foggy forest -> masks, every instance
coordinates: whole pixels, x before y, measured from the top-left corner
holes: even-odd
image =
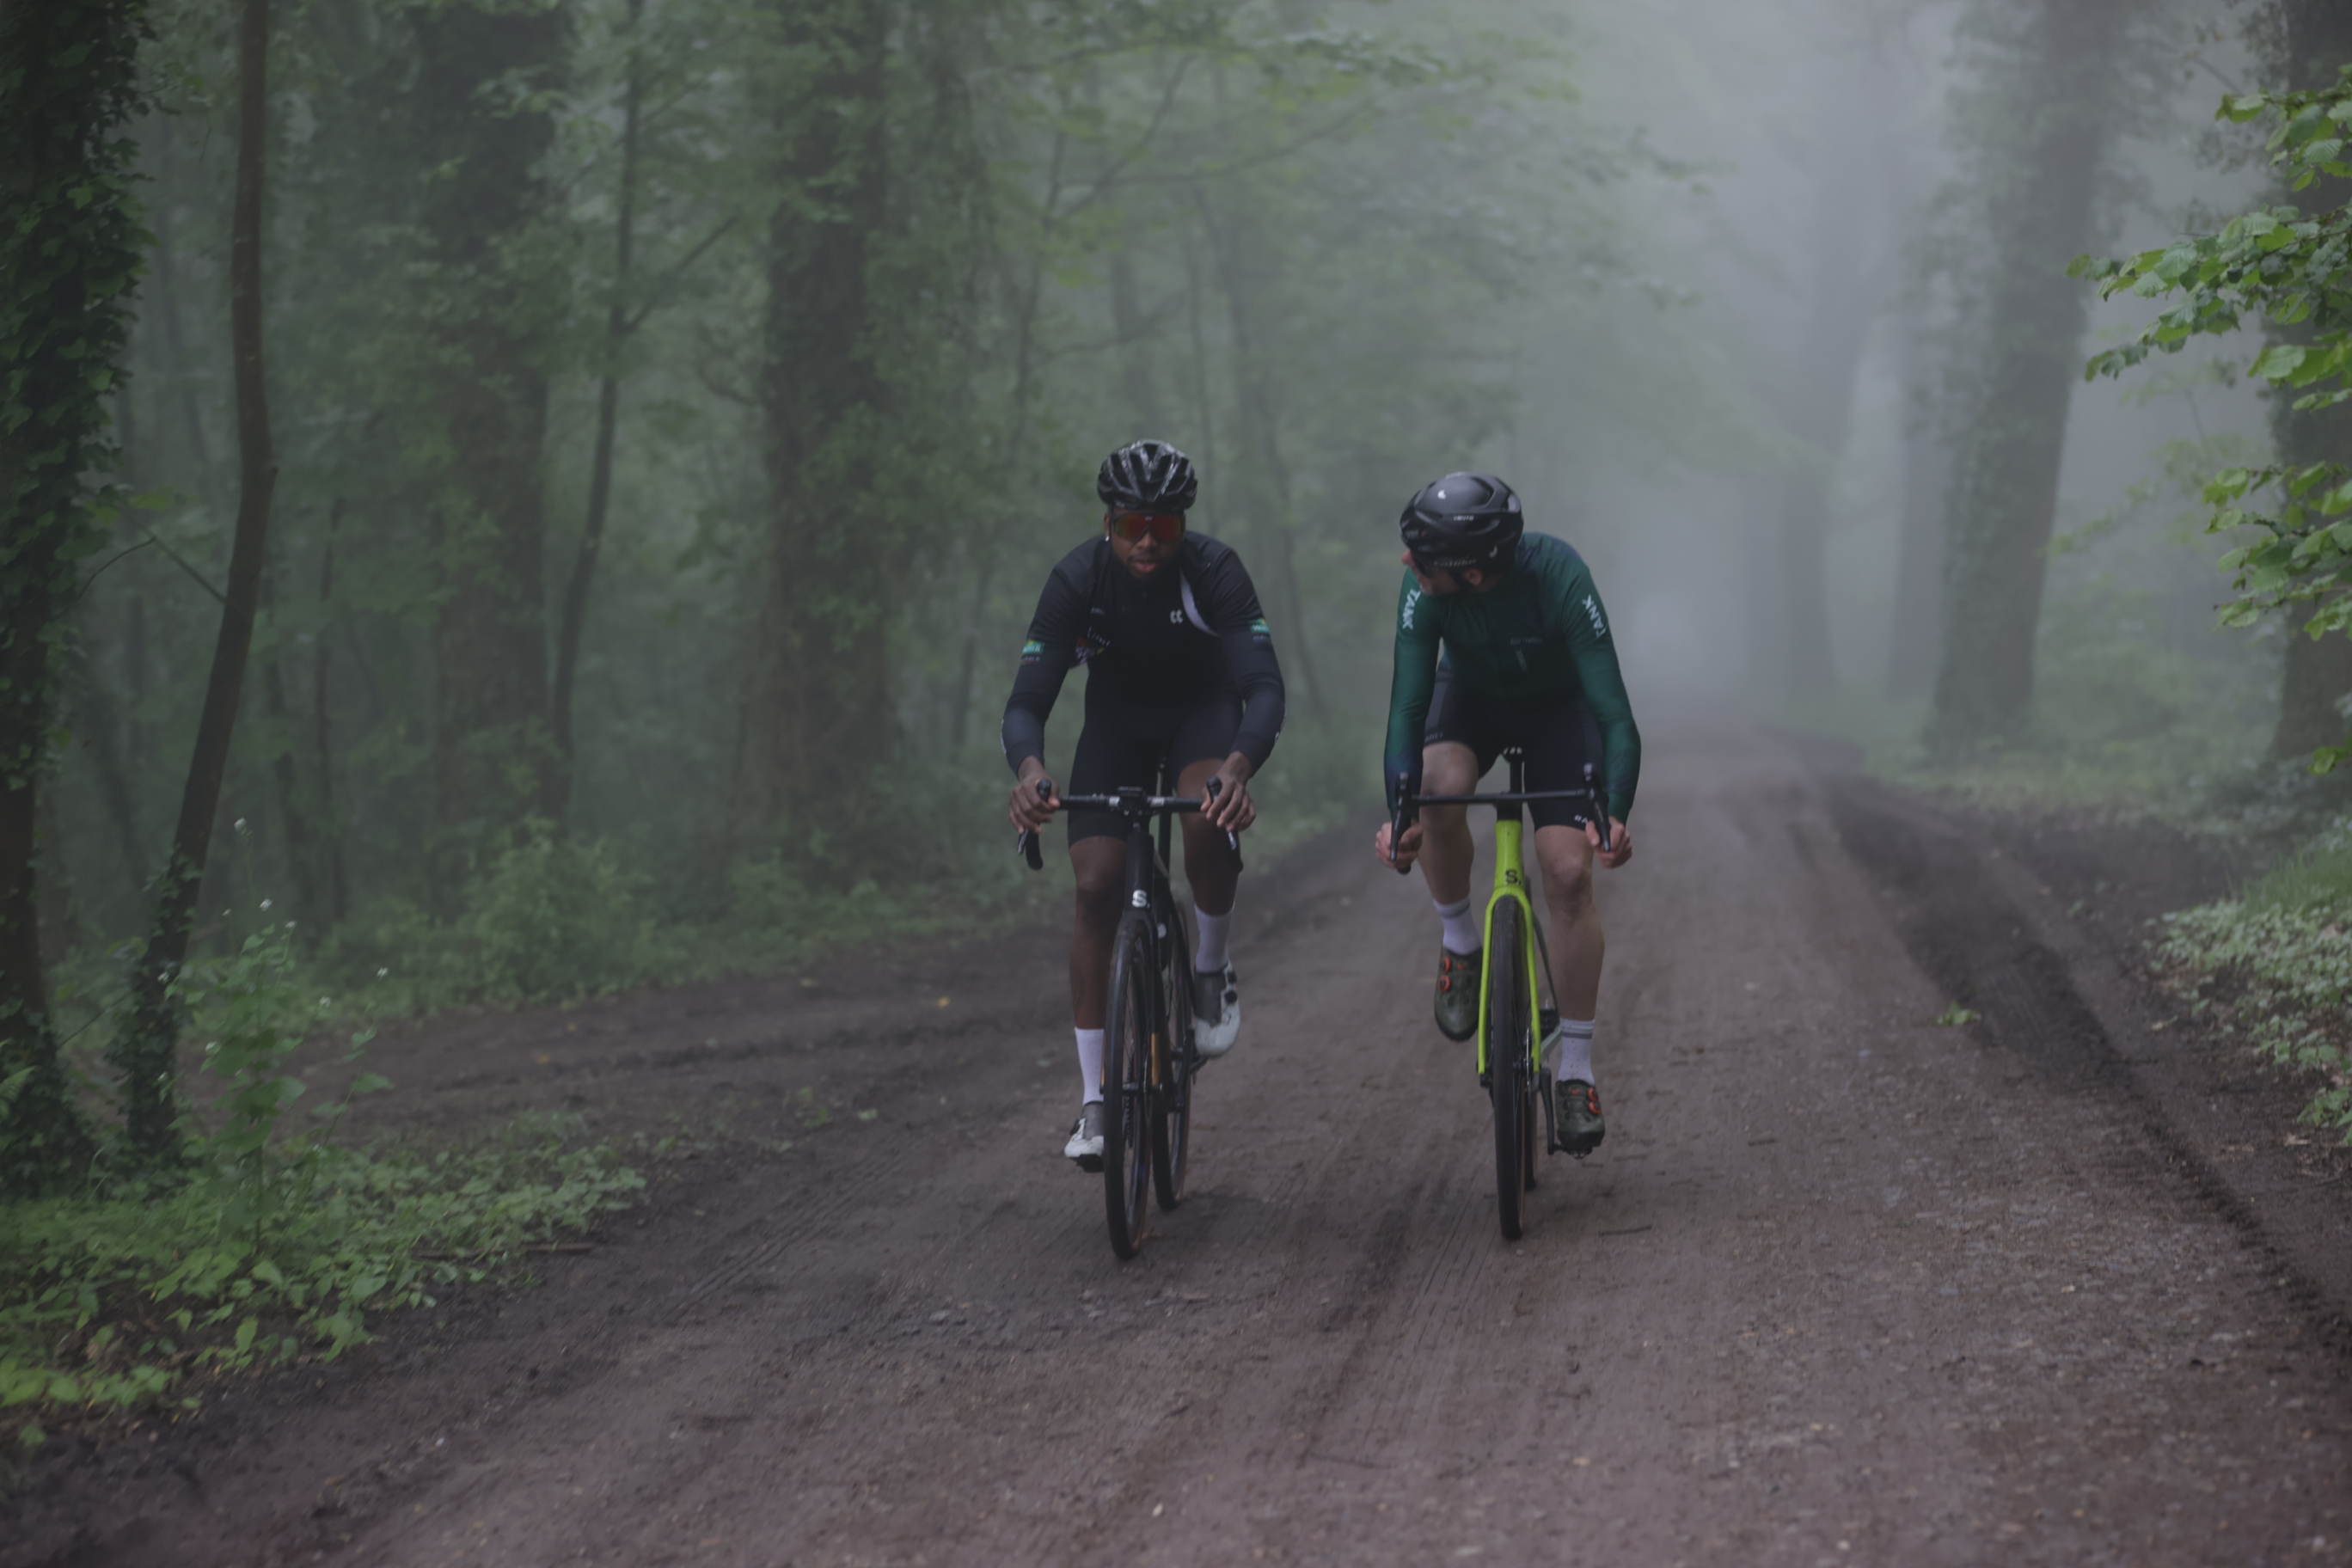
[[[1776,746],[1979,819],[2158,823],[2229,868],[2133,936],[2179,997],[2231,997],[2240,1054],[2276,1064],[2315,1148],[2349,1137],[2352,834],[2336,762],[2352,743],[2346,125],[2351,122],[2352,15],[2327,0],[5,0],[0,6],[0,1435],[140,1410],[218,1378],[363,1345],[389,1319],[641,1204],[662,1154],[588,1117],[525,1123],[492,1152],[332,1134],[425,1068],[433,1030],[757,980],[820,990],[867,952],[936,952],[1067,922],[1070,869],[1014,856],[997,720],[1047,570],[1103,526],[1093,481],[1105,452],[1146,436],[1182,447],[1202,477],[1190,526],[1245,553],[1288,685],[1288,721],[1254,791],[1251,874],[1379,812],[1402,504],[1440,474],[1491,471],[1591,565],[1650,752],[1714,757]],[[1079,724],[1076,678],[1048,733],[1048,768],[1065,769]],[[1018,977],[1059,1005],[1058,957]],[[1948,1026],[1994,1005],[1951,990]]]

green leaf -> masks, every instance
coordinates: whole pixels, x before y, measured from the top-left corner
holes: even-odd
[[[2265,349],[2250,368],[2251,374],[2273,381],[2284,381],[2308,357],[2308,351],[2300,345],[2273,344]]]

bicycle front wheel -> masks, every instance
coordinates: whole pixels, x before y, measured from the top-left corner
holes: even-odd
[[[1106,1206],[1111,1247],[1121,1259],[1135,1257],[1143,1238],[1146,1199],[1151,1178],[1152,1045],[1158,1007],[1150,933],[1142,912],[1132,912],[1122,921],[1116,936],[1111,970],[1105,1068],[1104,1168]]]
[[[1162,1210],[1175,1210],[1184,1196],[1189,1152],[1190,1102],[1198,1059],[1194,1054],[1191,960],[1182,936],[1181,915],[1167,910],[1171,934],[1162,946],[1162,982],[1167,1001],[1167,1027],[1158,1089],[1151,1105],[1151,1173],[1156,1200]]]
[[[1528,1140],[1533,1110],[1528,1076],[1528,979],[1526,969],[1525,910],[1515,899],[1503,899],[1494,908],[1489,933],[1486,1047],[1496,1144],[1496,1193],[1501,1233],[1506,1239],[1517,1239],[1522,1234],[1525,1184],[1532,1154]]]

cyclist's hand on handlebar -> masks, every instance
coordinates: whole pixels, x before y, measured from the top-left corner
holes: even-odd
[[[1248,828],[1255,821],[1255,805],[1245,784],[1250,770],[1246,759],[1236,756],[1229,758],[1211,781],[1216,787],[1213,797],[1204,790],[1203,818],[1215,826],[1235,835]]]
[[[1034,759],[1024,770],[1012,793],[1009,815],[1013,825],[1023,832],[1037,831],[1049,823],[1061,804],[1057,789]]]
[[[1629,830],[1622,822],[1612,817],[1610,825],[1610,847],[1605,850],[1601,849],[1600,835],[1596,826],[1589,821],[1585,825],[1586,837],[1596,850],[1598,862],[1605,868],[1614,869],[1626,864],[1633,852]]]
[[[1423,826],[1419,821],[1408,826],[1391,851],[1392,824],[1382,823],[1375,833],[1375,853],[1382,862],[1401,870],[1409,869],[1415,862],[1423,845]]]

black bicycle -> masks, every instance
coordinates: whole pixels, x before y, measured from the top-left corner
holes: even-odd
[[[1114,939],[1105,1049],[1103,1177],[1111,1247],[1122,1260],[1135,1256],[1143,1239],[1147,1185],[1163,1210],[1174,1210],[1183,1199],[1187,1174],[1192,1083],[1202,1063],[1195,1046],[1190,939],[1168,869],[1173,816],[1202,810],[1202,798],[1154,795],[1139,787],[1104,795],[1060,796],[1062,807],[1100,808],[1118,813],[1126,823],[1128,900]],[[1034,870],[1043,868],[1039,834],[1022,832],[1017,847]],[[1237,837],[1229,832],[1226,839],[1237,870],[1242,867]],[[1052,799],[1051,781],[1040,780],[1040,799]],[[1210,779],[1207,800],[1213,802],[1221,781]],[[1150,828],[1154,817],[1160,825],[1156,847]]]

